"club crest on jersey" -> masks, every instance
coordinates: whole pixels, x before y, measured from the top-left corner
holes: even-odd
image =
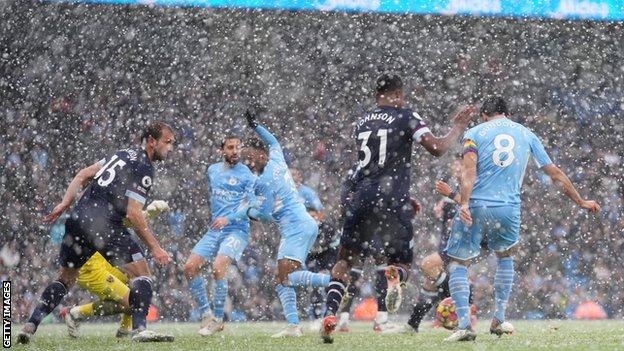
[[[238,182],[236,178],[232,177],[230,177],[228,181],[228,184],[232,186],[236,185]]]
[[[143,186],[143,187],[148,188],[152,185],[152,180],[150,176],[144,176],[141,181]]]

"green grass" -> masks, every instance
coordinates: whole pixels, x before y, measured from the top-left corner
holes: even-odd
[[[227,324],[224,332],[215,338],[203,338],[197,334],[198,324],[182,323],[159,323],[151,324],[152,329],[174,334],[177,339],[172,343],[134,343],[127,339],[118,341],[113,337],[116,325],[91,323],[83,326],[82,331],[83,337],[77,340],[67,337],[64,325],[43,325],[29,345],[24,346],[14,344],[19,326],[13,325],[13,348],[19,350],[124,350],[128,349],[137,350],[249,350],[253,351],[270,350],[346,350],[350,351],[369,350],[377,351],[470,350],[624,350],[624,322],[617,321],[513,321],[516,331],[513,335],[500,338],[486,333],[490,321],[480,321],[477,328],[478,336],[475,342],[456,344],[443,343],[442,339],[449,335],[449,331],[423,327],[421,333],[412,335],[382,335],[372,332],[372,323],[353,323],[351,333],[337,333],[334,344],[329,345],[321,344],[316,333],[310,330],[308,322],[304,324],[305,333],[303,338],[273,340],[270,335],[284,327],[285,323],[237,323]]]

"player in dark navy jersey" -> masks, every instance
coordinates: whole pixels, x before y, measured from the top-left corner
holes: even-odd
[[[146,317],[153,291],[150,278],[151,274],[141,248],[124,226],[122,222],[126,216],[135,232],[147,246],[156,262],[161,265],[169,263],[171,259],[166,251],[162,249],[148,225],[143,210],[154,176],[153,161],[165,160],[173,146],[174,138],[172,128],[163,123],[157,122],[147,127],[143,134],[142,139],[145,143],[143,148],[120,150],[110,157],[85,168],[78,172],[68,187],[61,203],[57,205],[51,213],[44,218],[45,223],[53,223],[65,210],[69,209],[81,187],[86,186],[86,190],[71,212],[66,224],[66,232],[61,247],[59,259],[60,268],[58,278],[47,286],[29,319],[18,336],[18,343],[28,343],[43,318],[53,311],[76,281],[80,268],[95,252],[99,252],[112,264],[121,268],[133,280],[129,294],[120,303],[131,311],[133,322],[133,328],[136,332],[135,339],[141,341],[154,341],[162,336],[146,330]]]
[[[443,155],[466,128],[475,110],[473,106],[463,108],[453,118],[453,127],[446,136],[438,138],[433,135],[418,113],[404,107],[403,83],[397,75],[383,74],[376,82],[376,98],[377,106],[374,110],[358,119],[355,128],[354,138],[358,146],[358,165],[353,176],[351,192],[353,196],[347,207],[339,251],[339,259],[332,271],[332,280],[327,289],[327,312],[320,331],[323,342],[333,342],[332,333],[336,327],[336,319],[335,315],[349,280],[349,270],[368,249],[372,240],[376,238],[382,245],[382,249],[389,265],[386,274],[388,281],[386,300],[388,311],[397,311],[401,298],[401,283],[407,279],[407,270],[412,260],[412,235],[410,196],[409,195],[412,145],[414,141],[423,145],[428,152],[435,156]]]

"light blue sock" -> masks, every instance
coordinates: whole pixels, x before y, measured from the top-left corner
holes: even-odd
[[[285,287],[279,283],[276,287],[276,290],[283,307],[284,314],[286,319],[289,324],[299,324],[299,320],[296,302],[296,293],[294,287]]]
[[[209,305],[207,293],[206,288],[206,284],[204,278],[200,275],[189,282],[189,288],[192,296],[196,303],[197,307],[199,309],[201,316],[209,310]]]
[[[329,284],[330,280],[330,275],[310,272],[310,271],[301,270],[293,272],[288,275],[288,279],[290,286],[305,287],[325,287]]]
[[[494,280],[495,298],[495,311],[494,316],[498,321],[503,322],[505,321],[505,312],[512,288],[514,276],[514,272],[513,257],[504,257],[498,259],[497,269]]]
[[[470,327],[469,301],[470,289],[468,278],[468,268],[465,266],[457,264],[451,264],[449,268],[450,274],[449,287],[452,299],[453,299],[456,305],[456,312],[458,317],[459,323],[458,327],[461,329],[466,329]]]
[[[228,283],[226,279],[219,280],[213,280],[213,313],[216,318],[222,319],[224,315],[224,307],[228,291]]]

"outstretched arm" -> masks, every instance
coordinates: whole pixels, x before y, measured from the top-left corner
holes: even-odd
[[[262,125],[258,124],[254,129],[255,132],[259,135],[261,139],[271,147],[275,146],[279,146],[279,143],[277,139],[265,128]]]
[[[549,164],[541,168],[550,178],[553,182],[555,184],[561,188],[566,196],[568,197],[578,205],[592,213],[597,213],[600,209],[600,207],[596,201],[588,200],[584,200],[580,195],[570,180],[561,169],[553,164]]]
[[[102,165],[98,162],[82,169],[77,173],[68,186],[61,202],[55,207],[51,213],[44,217],[43,221],[49,224],[54,223],[65,210],[71,206],[80,190],[90,182],[98,171],[101,169]]]
[[[438,157],[444,155],[457,139],[465,130],[470,122],[471,119],[476,110],[475,106],[470,105],[463,108],[454,115],[452,119],[453,123],[452,129],[443,137],[437,137],[430,133],[425,133],[421,138],[420,143],[431,155]]]

